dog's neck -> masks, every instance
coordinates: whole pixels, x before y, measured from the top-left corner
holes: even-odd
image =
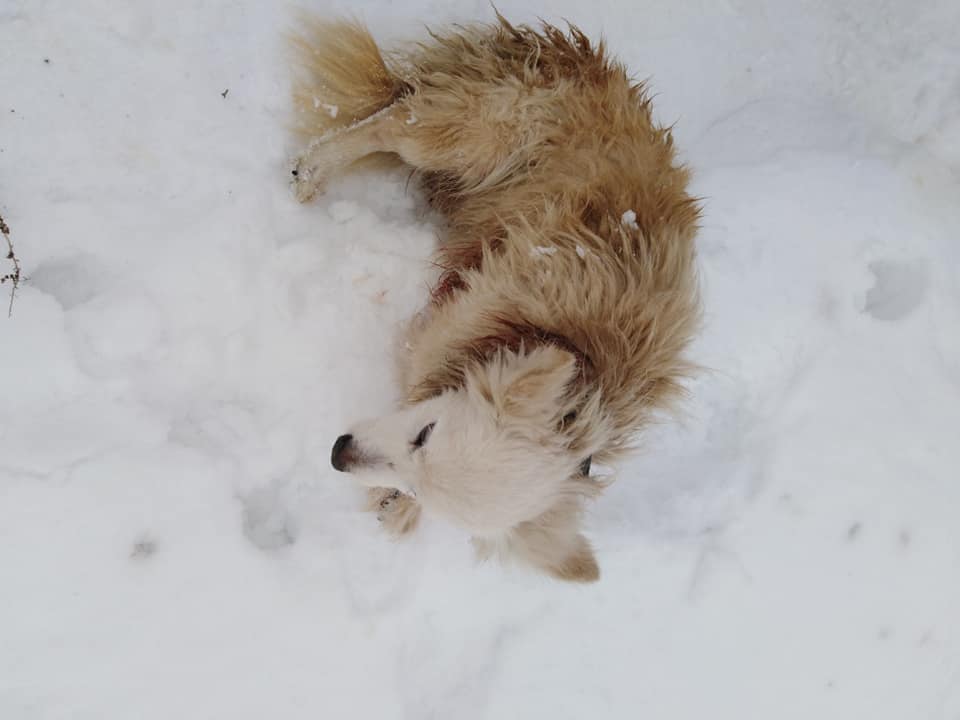
[[[447,390],[455,390],[463,386],[466,367],[470,363],[494,357],[499,351],[506,350],[515,352],[526,351],[545,345],[552,345],[571,354],[575,359],[577,371],[574,380],[575,389],[581,389],[589,383],[594,374],[594,366],[588,354],[566,336],[532,325],[502,318],[495,318],[496,332],[462,342],[460,347],[451,349],[444,367],[419,379],[408,391],[407,401],[416,402],[433,397]]]
[[[572,354],[577,362],[578,377],[582,383],[593,370],[590,359],[585,352],[566,336],[529,324],[521,323],[500,317],[496,323],[500,331],[490,335],[470,340],[474,356],[489,357],[498,350],[505,349],[513,351],[526,350],[545,344],[552,344]],[[469,291],[468,285],[457,270],[449,269],[444,271],[431,291],[431,304],[438,307],[451,300],[458,291]],[[449,384],[439,390],[450,388]]]
[[[575,359],[577,372],[574,379],[575,389],[579,390],[589,383],[595,369],[590,358],[584,350],[566,336],[532,325],[501,317],[495,318],[496,332],[484,336],[472,338],[452,354],[450,360],[443,369],[420,379],[408,393],[408,399],[415,402],[435,396],[445,391],[462,387],[466,365],[477,360],[491,358],[502,350],[527,351],[542,345],[552,345],[570,353]],[[438,306],[450,300],[456,292],[468,289],[458,272],[446,271],[431,293],[431,302]],[[578,467],[580,475],[586,477],[590,473],[592,456],[587,456]]]

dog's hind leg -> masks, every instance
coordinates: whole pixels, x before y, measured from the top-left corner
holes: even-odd
[[[404,132],[404,112],[394,104],[350,126],[327,134],[312,141],[306,151],[298,160],[292,172],[294,192],[299,201],[306,202],[322,190],[325,183],[328,179],[342,172],[352,164],[369,155],[382,152],[400,154]]]

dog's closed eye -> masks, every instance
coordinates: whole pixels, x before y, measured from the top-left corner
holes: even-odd
[[[432,422],[422,428],[411,444],[414,450],[421,448],[427,441],[436,423]]]

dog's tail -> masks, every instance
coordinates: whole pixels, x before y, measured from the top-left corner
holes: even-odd
[[[295,116],[295,130],[306,137],[315,137],[335,129],[351,125],[387,107],[407,91],[407,85],[388,66],[375,41],[365,26],[358,21],[340,20],[325,21],[305,14],[300,20],[300,26],[290,37],[299,72],[293,90]]]

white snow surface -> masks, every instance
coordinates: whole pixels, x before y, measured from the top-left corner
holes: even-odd
[[[332,440],[353,420],[385,410],[396,400],[391,357],[395,330],[426,298],[435,225],[403,173],[363,172],[335,183],[316,203],[300,206],[289,191],[289,74],[282,36],[296,21],[287,3],[226,1],[0,0],[0,207],[28,277],[0,333],[0,719],[323,718],[598,718],[957,719],[960,715],[960,6],[955,0],[707,1],[497,3],[515,20],[571,18],[653,84],[658,115],[674,132],[706,209],[698,247],[707,322],[690,355],[708,369],[694,381],[684,416],[652,430],[586,519],[604,574],[598,585],[570,587],[499,565],[476,565],[461,532],[429,521],[410,541],[390,542],[360,505],[360,492],[327,464]],[[424,37],[421,24],[492,18],[486,1],[315,3],[321,13],[360,13],[382,41]]]

